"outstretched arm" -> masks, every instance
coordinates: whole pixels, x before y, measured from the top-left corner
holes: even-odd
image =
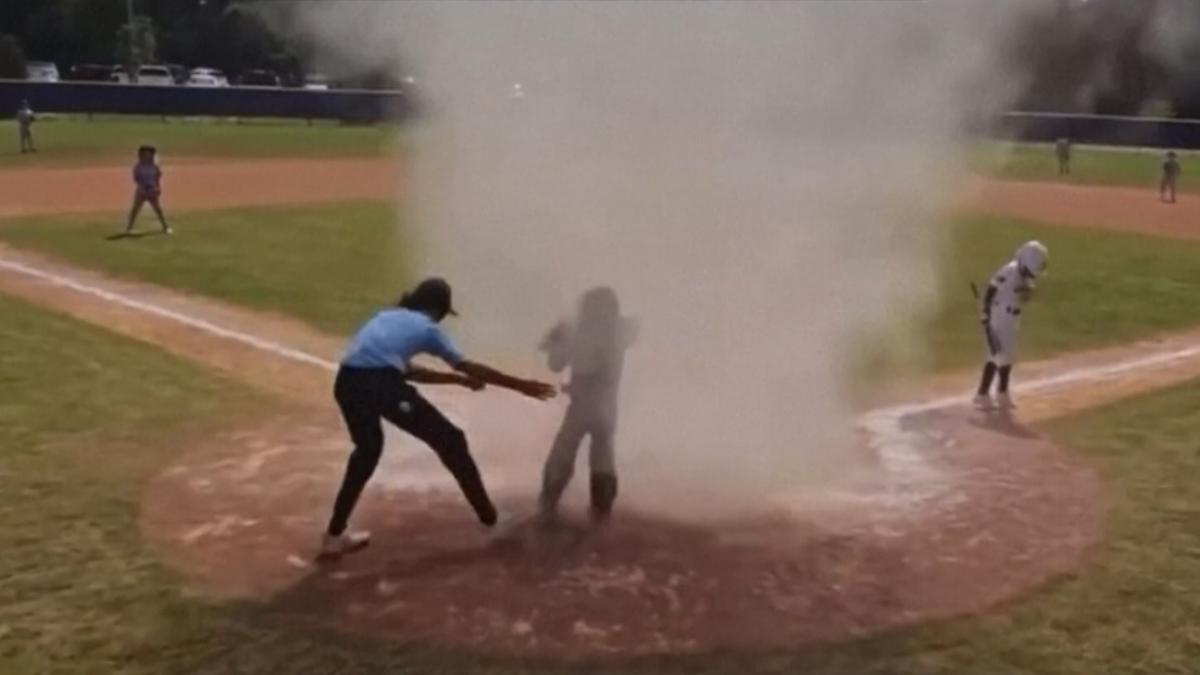
[[[412,382],[427,384],[438,384],[459,385],[476,391],[485,388],[485,382],[480,379],[457,373],[451,373],[433,370],[414,365],[410,365],[405,375],[405,379]]]
[[[539,400],[547,400],[556,396],[556,389],[553,385],[535,380],[527,380],[507,374],[486,365],[468,360],[464,360],[456,365],[455,369],[468,377],[511,390]]]

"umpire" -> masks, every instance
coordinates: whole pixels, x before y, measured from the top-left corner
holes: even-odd
[[[411,383],[460,385],[476,391],[491,383],[543,401],[552,398],[556,392],[551,384],[514,377],[479,363],[468,361],[438,324],[448,315],[454,315],[449,284],[441,278],[428,278],[400,298],[398,307],[381,311],[360,328],[341,363],[335,382],[334,394],[354,445],[321,548],[321,558],[335,558],[368,545],[369,532],[347,532],[348,521],[364,487],[378,465],[384,442],[381,419],[385,419],[428,445],[452,474],[480,522],[490,530],[500,520],[468,448],[466,435],[418,392]],[[440,358],[456,372],[429,370],[409,363],[417,354],[427,354]]]

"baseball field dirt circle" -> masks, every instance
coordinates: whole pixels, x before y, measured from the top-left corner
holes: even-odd
[[[782,512],[753,521],[698,527],[626,512],[602,530],[590,529],[580,513],[551,528],[524,521],[498,540],[484,538],[458,494],[445,481],[433,455],[395,437],[355,519],[374,532],[372,546],[333,565],[312,560],[348,450],[337,420],[316,413],[224,434],[191,451],[152,482],[144,497],[141,522],[148,537],[196,587],[217,596],[259,598],[280,621],[323,624],[393,640],[491,654],[564,658],[771,648],[854,637],[924,620],[979,611],[1077,568],[1100,533],[1099,481],[1089,468],[1010,421],[952,409],[905,420],[906,429],[936,474],[937,488],[899,508],[872,498],[869,480],[838,507]],[[529,512],[532,494],[501,493],[501,501],[517,514]]]

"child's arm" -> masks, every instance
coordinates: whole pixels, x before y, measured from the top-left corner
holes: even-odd
[[[560,372],[566,368],[570,360],[569,345],[569,327],[564,323],[559,321],[545,336],[539,344],[539,349],[547,353],[548,365],[553,372]]]
[[[998,291],[997,285],[994,282],[990,283],[985,291],[982,301],[981,323],[987,324],[990,322],[991,310],[992,304]]]

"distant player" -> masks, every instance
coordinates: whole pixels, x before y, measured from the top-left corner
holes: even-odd
[[[551,369],[558,372],[570,367],[570,381],[566,388],[570,403],[544,466],[542,491],[539,500],[540,514],[545,521],[553,521],[561,497],[572,477],[578,449],[585,437],[590,437],[590,474],[591,515],[594,521],[601,522],[609,517],[617,495],[617,479],[614,455],[614,442],[617,420],[618,394],[625,352],[635,340],[636,326],[634,320],[621,316],[617,294],[610,287],[597,287],[586,292],[581,299],[578,316],[572,324],[560,323],[547,334],[539,346],[546,353]]]
[[[334,394],[354,445],[323,541],[320,554],[323,559],[334,558],[363,547],[370,541],[368,532],[347,532],[348,521],[365,486],[379,462],[384,443],[381,419],[389,422],[428,445],[454,477],[482,526],[495,529],[501,517],[490,499],[469,449],[465,434],[419,393],[412,383],[460,385],[477,391],[490,383],[543,401],[555,396],[554,385],[515,377],[466,359],[438,324],[448,315],[453,314],[450,286],[440,278],[427,278],[400,299],[397,308],[380,311],[358,331],[342,361],[335,382]],[[411,358],[423,353],[439,358],[457,372],[443,372],[426,369],[411,363]]]
[[[1036,278],[1045,272],[1048,260],[1048,249],[1037,241],[1029,241],[1019,247],[1013,260],[999,269],[990,281],[982,300],[982,320],[988,356],[974,403],[980,409],[1002,408],[1007,410],[1015,407],[1009,392],[1010,378],[1016,352],[1022,307],[1032,296]],[[992,384],[998,374],[997,399],[992,401],[990,393]]]
[[[145,203],[149,203],[157,216],[164,234],[172,234],[173,230],[169,225],[163,212],[160,201],[162,190],[161,186],[163,173],[156,160],[157,154],[156,147],[145,145],[139,148],[137,163],[133,166],[132,173],[135,189],[132,206],[125,231],[126,235],[131,234],[136,220]]]
[[[21,154],[36,152],[32,130],[33,125],[36,120],[36,116],[28,101],[23,99],[17,112],[17,120],[19,133],[20,149]]]
[[[1069,139],[1065,137],[1059,137],[1055,143],[1055,149],[1058,166],[1058,176],[1070,175],[1070,164],[1071,144]]]
[[[1160,201],[1164,201],[1170,203],[1176,203],[1176,191],[1177,181],[1181,171],[1181,166],[1174,151],[1168,151],[1162,163],[1162,169],[1160,185]]]

